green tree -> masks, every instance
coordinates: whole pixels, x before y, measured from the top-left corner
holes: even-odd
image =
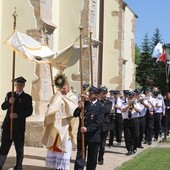
[[[150,40],[149,42],[148,34],[146,33],[141,46],[140,51],[141,51],[140,55],[140,59],[137,60],[136,65],[137,63],[136,74],[136,80],[137,84],[138,84],[144,88],[148,87],[148,86],[150,87],[154,85],[153,76],[153,61],[151,55]]]
[[[150,46],[150,47],[153,52],[154,47],[156,46],[158,42],[163,43],[162,37],[159,29],[157,28],[156,28],[151,39]]]
[[[159,87],[162,93],[165,93],[166,91],[166,78],[165,63],[161,62],[156,62],[156,59],[153,59],[153,76],[154,84]],[[150,46],[151,50],[153,51],[154,48],[158,42],[162,43],[163,44],[162,38],[160,32],[161,31],[157,28],[156,28],[151,39]]]
[[[139,65],[140,61],[141,57],[140,59],[141,53],[140,49],[136,44],[135,49],[135,64],[138,65]]]

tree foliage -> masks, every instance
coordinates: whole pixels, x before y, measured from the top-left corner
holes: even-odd
[[[139,65],[141,57],[140,59],[140,57],[141,53],[139,48],[136,44],[135,49],[135,64],[138,65]]]
[[[158,42],[163,43],[163,41],[161,37],[160,30],[157,28],[156,28],[151,39],[150,45],[152,52],[155,46],[156,46]]]
[[[163,93],[167,90],[165,89],[166,85],[166,79],[165,64],[162,62],[156,62],[156,59],[153,59],[152,56],[153,49],[159,41],[160,42],[162,43],[162,40],[160,32],[158,28],[157,27],[150,41],[147,32],[145,35],[142,43],[140,48],[136,47],[136,52],[135,56],[136,58],[135,62],[137,66],[136,69],[136,83],[143,87],[144,88],[149,87],[158,86]]]
[[[148,36],[148,34],[146,33],[144,38],[140,49],[141,51],[140,55],[140,59],[136,69],[136,80],[138,84],[144,88],[150,86],[154,85],[153,84],[152,75],[153,74],[151,70],[152,70],[153,64],[152,58],[151,55],[150,42]]]

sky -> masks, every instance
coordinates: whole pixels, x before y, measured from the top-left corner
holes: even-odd
[[[160,31],[161,37],[163,41],[163,43],[170,43],[170,0],[124,0],[128,5],[132,11],[134,11],[137,16],[138,16],[136,24],[136,43],[139,47],[143,41],[144,37],[147,32],[149,39],[151,39],[157,27]]]

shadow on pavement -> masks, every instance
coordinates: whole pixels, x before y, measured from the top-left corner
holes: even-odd
[[[5,170],[9,170],[10,168],[10,170],[14,168],[16,161],[16,157],[7,157],[7,159],[5,163],[3,169]],[[23,165],[23,170],[50,170],[52,169],[48,168],[36,165]],[[25,155],[24,158],[26,158],[34,160],[44,160],[44,158],[42,157],[35,156]]]
[[[126,154],[122,152],[117,152],[109,150],[106,150],[105,153],[111,153],[124,155]]]
[[[34,159],[38,160],[45,161],[45,158],[44,157],[36,156],[28,155],[24,155],[24,158],[30,159]]]

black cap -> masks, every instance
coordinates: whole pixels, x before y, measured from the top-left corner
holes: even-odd
[[[88,83],[84,83],[83,85],[83,89],[85,90],[91,85]]]
[[[109,90],[110,93],[113,93],[114,90]]]
[[[113,94],[116,95],[120,94],[120,91],[118,90],[113,90]]]
[[[142,90],[137,88],[137,89],[134,90],[134,93],[139,94],[143,91]]]
[[[99,92],[106,92],[107,93],[108,92],[108,88],[104,86],[99,88]]]
[[[97,87],[91,86],[89,90],[89,92],[92,92],[96,94],[99,94],[99,89]]]
[[[128,94],[128,96],[133,97],[134,97],[135,93],[133,91],[129,91]]]
[[[129,91],[130,90],[123,90],[123,93],[127,95],[128,95]]]
[[[24,85],[27,80],[21,76],[19,77],[15,79],[14,78],[14,82],[19,83],[23,83]]]

